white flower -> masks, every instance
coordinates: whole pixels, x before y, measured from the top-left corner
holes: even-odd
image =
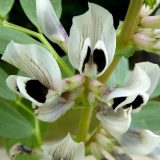
[[[114,56],[116,43],[116,35],[115,30],[113,26],[113,19],[111,14],[105,9],[93,3],[89,3],[89,11],[88,11],[82,15],[73,18],[73,24],[70,31],[69,41],[68,48],[68,53],[69,59],[72,65],[82,74],[88,76],[101,76],[108,67],[112,61]],[[38,20],[44,34],[51,40],[55,42],[60,40],[64,44],[62,45],[67,45],[67,35],[59,21],[53,9],[49,0],[37,0],[36,3]]]
[[[108,131],[115,137],[117,138],[118,137],[127,131],[130,125],[131,121],[131,112],[139,112],[142,107],[142,106],[146,104],[148,100],[150,95],[151,95],[159,81],[160,77],[160,69],[158,65],[148,62],[144,62],[140,63],[136,63],[134,70],[130,79],[126,85],[121,87],[112,89],[108,94],[108,92],[104,94],[103,99],[103,100],[106,104],[103,108],[98,114],[97,112],[97,117]],[[107,104],[110,100],[114,100],[113,101],[112,107],[108,107]]]
[[[68,134],[63,140],[56,144],[51,146],[43,146],[43,151],[42,160],[84,160],[85,158],[84,148],[84,144],[81,142],[82,143],[78,143],[74,142],[70,136],[70,134]]]
[[[68,92],[79,85],[83,84],[83,78],[80,76],[75,76],[69,79],[66,79],[62,81],[61,74],[59,67],[57,63],[53,57],[47,50],[40,46],[33,44],[29,45],[19,44],[12,41],[8,45],[3,56],[2,55],[2,60],[3,60],[11,64],[25,72],[30,78],[26,77],[19,76],[13,75],[9,76],[6,81],[9,88],[20,95],[24,97],[32,102],[35,109],[36,116],[41,120],[49,122],[54,121],[64,114],[68,110],[72,107],[74,103],[73,99],[75,94]]]
[[[153,152],[160,144],[160,136],[155,134],[152,132],[148,130],[128,130],[127,132],[120,136],[118,140],[122,147],[126,152],[130,154],[147,155]]]
[[[160,70],[159,65],[148,62],[142,62],[136,64],[131,77],[127,84],[125,86],[113,89],[111,93],[104,95],[103,99],[106,103],[107,102],[112,99],[113,99],[113,103],[112,107],[115,112],[120,108],[126,109],[132,107],[133,112],[134,111],[138,111],[140,110],[142,106],[146,104],[150,96],[156,87],[159,81],[160,77]]]

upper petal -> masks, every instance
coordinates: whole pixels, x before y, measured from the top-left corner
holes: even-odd
[[[109,95],[105,95],[104,97],[104,101],[119,97],[126,97],[131,96],[137,94],[146,92],[149,88],[151,84],[150,78],[148,76],[146,72],[137,65],[136,65],[133,71],[132,75],[130,79],[126,85],[122,87],[113,89],[113,90]]]
[[[91,47],[91,52],[90,57],[93,56],[94,48],[95,50],[97,41],[102,41],[103,45],[98,45],[103,47],[99,49],[103,50],[103,54],[105,58],[101,59],[101,61],[105,61],[105,65],[103,69],[110,64],[113,59],[114,53],[115,52],[116,38],[115,30],[113,26],[113,19],[111,14],[105,9],[95,4],[91,3],[89,3],[89,11],[88,11],[82,15],[73,18],[73,24],[70,31],[69,44],[69,58],[73,66],[79,70],[82,68],[78,68],[82,62],[82,58],[81,54],[83,53],[84,48],[86,45],[85,41],[89,36]],[[97,64],[92,60],[91,64],[90,68],[91,67],[95,64]],[[87,52],[87,50],[84,51]],[[90,58],[93,59],[93,58],[94,57]],[[104,49],[105,46],[105,51]]]
[[[12,41],[12,42],[9,43],[2,57],[3,60],[11,64],[25,72],[31,77],[36,79],[40,81],[46,87],[56,91],[59,93],[61,93],[62,89],[62,85],[61,74],[59,67],[57,63],[53,57],[47,50],[42,47],[35,44],[32,44],[28,45],[16,43]]]
[[[43,159],[48,160],[54,160],[52,159],[59,160],[65,159],[68,160],[84,160],[85,156],[84,149],[84,145],[81,141],[81,143],[77,143],[73,141],[69,133],[63,140],[56,144],[52,146],[43,146]]]
[[[137,63],[137,66],[144,70],[147,74],[150,79],[151,83],[150,87],[149,88],[146,93],[148,93],[150,95],[152,94],[158,83],[160,79],[160,67],[156,64],[149,62],[144,62],[140,63]]]
[[[51,0],[36,0],[36,8],[38,20],[39,24],[42,29],[43,33],[52,41],[59,44],[59,45],[63,45],[66,49],[67,48],[68,38],[68,36],[66,32],[60,22],[54,10],[50,1]]]

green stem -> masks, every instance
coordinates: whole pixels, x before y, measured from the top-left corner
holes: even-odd
[[[68,66],[56,52],[44,36],[40,33],[38,33],[36,32],[25,28],[11,23],[6,21],[3,21],[2,24],[3,26],[17,30],[25,33],[34,37],[38,38],[48,49],[57,61],[60,66],[66,74],[66,75],[70,77],[71,75],[72,77],[73,73],[69,67]]]
[[[40,126],[39,121],[36,116],[34,116],[35,122],[35,136],[40,147],[42,144],[42,140],[40,132]]]
[[[82,112],[79,124],[79,131],[77,136],[77,140],[78,142],[83,141],[84,143],[87,139],[88,134],[91,121],[94,108],[94,106],[89,103],[88,99],[89,87],[88,89],[89,83],[89,81],[86,77],[85,86],[84,97],[83,101],[86,108],[83,109]]]
[[[129,8],[128,9],[123,25],[121,32],[118,38],[117,37],[117,42],[116,51],[120,49],[121,48],[125,47],[132,38],[133,35],[135,31],[135,28],[138,22],[139,14],[140,11],[142,7],[143,3],[144,0],[130,0]],[[98,79],[102,82],[106,82],[109,78],[112,73],[121,59],[121,57],[117,56],[115,56],[111,64],[104,74]]]
[[[38,145],[41,146],[42,145],[42,141],[40,131],[39,121],[31,110],[24,104],[19,100],[17,101],[16,102],[17,106],[18,105],[25,111],[34,118],[35,124],[35,128],[34,133],[37,140]]]

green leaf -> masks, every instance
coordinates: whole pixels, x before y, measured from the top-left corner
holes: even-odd
[[[144,129],[148,129],[154,131],[159,130],[160,128],[160,102],[152,101],[149,102],[143,107],[141,111],[137,113],[133,113],[132,116],[132,120],[131,127],[133,128]]]
[[[15,100],[16,99],[16,95],[7,87],[6,83],[6,79],[8,76],[6,72],[2,69],[0,67],[0,97],[1,97],[8,100]]]
[[[26,15],[31,22],[38,28],[39,28],[37,17],[36,12],[36,0],[29,0],[31,1],[25,0],[20,0],[20,3]],[[62,0],[51,0],[51,2],[54,8],[56,15],[60,18],[62,12],[61,1]]]
[[[129,66],[128,61],[126,58],[122,57],[121,60],[114,71],[113,72],[109,79],[107,83],[108,86],[112,87],[121,86],[125,84],[129,78],[131,73],[129,70]]]
[[[0,16],[3,17],[4,17],[8,14],[12,7],[14,3],[14,0],[0,0]]]
[[[26,34],[16,30],[8,28],[1,26],[0,27],[0,53],[1,55],[4,51],[8,43],[12,40],[19,43],[29,44],[33,43],[40,44],[40,43],[31,37]]]
[[[8,138],[22,138],[27,137],[32,135],[34,131],[34,129],[30,122],[29,122],[14,108],[8,103],[1,100],[0,101],[0,136]]]
[[[144,0],[144,4],[148,6],[152,9],[156,3],[158,1],[156,0]]]

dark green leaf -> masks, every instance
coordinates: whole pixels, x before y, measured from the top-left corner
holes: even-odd
[[[29,0],[31,1],[25,0],[20,0],[21,5],[26,15],[29,19],[37,28],[39,27],[36,13],[36,0]],[[61,1],[62,0],[51,0],[51,2],[54,8],[56,15],[60,18],[62,12]]]
[[[156,3],[157,0],[144,0],[145,5],[149,6],[151,9],[153,8]]]
[[[16,99],[16,95],[7,87],[6,83],[6,79],[8,76],[5,72],[5,71],[0,68],[0,97],[1,97],[8,100],[15,100]]]
[[[160,102],[152,101],[149,102],[143,107],[141,111],[137,113],[133,113],[132,116],[132,122],[131,127],[133,128],[144,129],[148,129],[154,131],[159,130],[160,128]]]
[[[109,79],[107,83],[108,86],[113,87],[120,86],[124,85],[127,81],[129,79],[131,71],[130,73],[129,68],[128,60],[126,58],[122,57],[121,60],[114,71],[113,72]]]
[[[29,122],[14,108],[8,103],[1,100],[0,101],[0,136],[10,138],[22,138],[33,135],[34,129],[30,122]]]
[[[4,17],[8,14],[12,7],[14,3],[14,0],[0,0],[0,16],[3,17]]]
[[[0,27],[0,53],[1,55],[4,51],[8,43],[12,40],[19,43],[29,44],[33,43],[40,44],[40,43],[31,37],[19,31],[12,29],[1,26]]]

